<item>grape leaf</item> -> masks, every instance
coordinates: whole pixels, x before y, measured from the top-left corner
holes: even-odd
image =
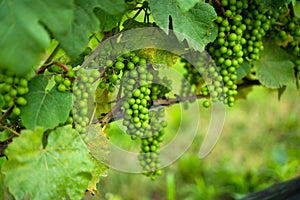
[[[180,8],[183,12],[187,12],[187,11],[195,6],[195,4],[200,2],[203,0],[178,0],[178,3]]]
[[[21,108],[21,117],[23,125],[27,128],[33,130],[38,126],[42,126],[45,130],[53,128],[59,124],[64,123],[67,119],[72,108],[72,94],[69,92],[59,92],[54,86],[50,91],[46,90],[48,82],[48,80],[42,76],[37,76],[30,80],[29,85],[29,92],[24,96],[27,100],[27,105]]]
[[[294,64],[289,59],[289,55],[283,50],[279,47],[275,45],[272,43],[265,43],[264,46],[265,47],[261,54],[261,59],[258,61],[253,62],[254,65],[257,69],[257,77],[261,84],[268,88],[279,88],[295,80],[293,66],[294,68]]]
[[[176,62],[178,58],[178,55],[172,54],[171,52],[159,49],[149,48],[148,49],[144,49],[138,52],[138,56],[139,55],[146,58],[149,63],[154,63],[163,64],[169,66],[173,66]]]
[[[116,27],[119,21],[121,21],[123,14],[123,13],[116,15],[111,15],[107,13],[102,9],[100,8],[96,8],[94,11],[94,12],[100,23],[100,30],[104,32],[106,31],[110,31],[112,28]]]
[[[5,176],[5,183],[8,187],[10,192],[14,195],[16,199],[21,199],[26,195],[30,195],[32,200],[39,199],[62,199],[68,196],[72,199],[81,199],[91,177],[90,173],[93,167],[93,164],[89,157],[88,149],[77,132],[69,126],[65,126],[57,129],[51,132],[47,140],[47,146],[43,148],[42,140],[43,136],[43,129],[39,127],[33,131],[28,130],[22,131],[21,136],[14,139],[5,152],[9,160],[3,166],[2,171]]]
[[[4,131],[0,132],[0,142],[3,142],[7,140],[13,136],[13,133],[10,132],[6,130],[2,130]]]
[[[94,163],[94,167],[91,173],[92,173],[92,180],[89,182],[88,189],[91,193],[93,193],[97,191],[97,186],[95,185],[99,182],[100,176],[107,176],[107,171],[108,167],[104,164],[107,163],[107,162],[109,150],[108,144],[108,140],[106,136],[100,126],[101,125],[95,124],[93,124],[88,127],[87,132],[87,136],[88,140],[86,144],[89,150],[91,159]]]
[[[107,90],[109,89],[102,89],[99,87],[97,87],[96,92],[96,116],[99,118],[103,117],[103,115],[107,114],[111,109],[111,102],[110,104],[111,98],[111,93]]]
[[[279,88],[278,91],[278,100],[282,99],[281,98],[281,97],[286,90],[286,87],[288,86],[283,86]]]
[[[244,61],[237,69],[237,81],[241,80],[243,78],[249,73],[251,69],[251,65],[248,61]]]
[[[115,15],[123,13],[125,9],[125,2],[122,0],[96,0],[96,4],[98,8],[99,7],[107,13],[111,15]],[[82,0],[78,0],[85,3],[87,2],[83,0]]]
[[[295,1],[293,8],[294,12],[296,17],[300,18],[300,2],[298,1],[299,2]]]
[[[62,2],[58,0],[46,1],[37,1],[33,3],[28,3],[27,1],[7,0],[3,0],[0,4],[0,39],[1,37],[0,44],[1,48],[0,55],[0,66],[10,70],[16,74],[23,75],[29,72],[34,65],[38,64],[42,53],[50,43],[50,38],[45,27],[46,26],[55,34],[63,34],[70,27],[73,11],[73,0],[67,0]]]
[[[90,32],[94,32],[98,30],[99,21],[98,21],[96,16],[93,10],[97,7],[99,7],[107,13],[112,14],[119,14],[124,12],[125,4],[123,1],[117,0],[109,1],[111,0],[97,0],[93,1],[75,0],[75,10],[74,17],[71,28],[69,29],[67,33],[63,34],[57,35],[57,37],[61,42],[62,46],[71,57],[75,57],[84,50],[84,48],[88,43],[88,36]],[[103,26],[103,21],[102,24]]]
[[[145,23],[137,21],[134,19],[131,18],[127,19],[125,22],[124,20],[123,27],[124,25],[124,30],[136,29],[137,28],[150,27],[154,25],[151,23]]]
[[[8,189],[4,183],[4,177],[2,173],[0,173],[0,199],[7,200],[14,200],[13,196],[9,193]],[[3,160],[7,160],[6,159],[5,157],[1,157],[0,160],[1,158],[1,163]],[[1,164],[0,166],[2,166],[2,163]]]
[[[187,39],[189,46],[197,50],[202,51],[208,42],[212,41],[211,35],[214,28],[214,24],[213,22],[217,16],[213,7],[207,3],[203,2],[197,4],[187,12],[183,12],[179,6],[178,1],[170,0],[149,0],[149,4],[153,15],[156,22],[165,32],[168,32],[169,22],[169,16],[171,16],[173,24],[173,29],[176,35],[180,41]]]

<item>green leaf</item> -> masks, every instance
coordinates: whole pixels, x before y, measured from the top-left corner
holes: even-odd
[[[0,66],[10,70],[15,73],[21,75],[27,74],[36,64],[38,64],[42,54],[50,43],[50,38],[45,26],[55,34],[63,34],[70,28],[73,11],[73,0],[67,0],[62,2],[58,0],[46,1],[38,1],[30,3],[26,1],[9,0],[3,0],[0,4],[0,39],[1,37],[0,44],[1,48],[0,55]]]
[[[99,28],[99,22],[94,12],[95,7],[99,7],[107,13],[114,15],[120,14],[120,13],[124,12],[125,5],[124,1],[118,0],[112,0],[114,1],[106,0],[99,0],[89,1],[79,0],[75,0],[75,11],[73,20],[71,28],[67,32],[63,34],[57,35],[57,37],[60,41],[63,48],[70,56],[74,58],[82,52],[83,52],[84,48],[88,43],[89,39],[89,32],[96,32]],[[106,25],[102,22],[102,26],[105,28]]]
[[[103,89],[102,89],[99,87],[97,87],[96,92],[96,116],[99,118],[108,113],[111,109],[111,105],[110,101],[111,97],[111,93],[109,92],[107,88]]]
[[[184,12],[186,12],[195,6],[195,4],[196,4],[202,1],[203,0],[178,0],[178,2],[180,9]]]
[[[14,200],[13,196],[9,193],[8,189],[4,183],[4,177],[2,173],[0,173],[0,199],[7,200]],[[0,160],[1,158],[1,162],[5,159],[6,161],[5,157],[1,157]]]
[[[176,35],[180,41],[187,39],[189,46],[197,50],[203,50],[207,43],[211,42],[211,35],[214,28],[214,24],[213,22],[217,16],[213,7],[207,3],[203,2],[197,4],[187,12],[183,12],[179,6],[178,1],[170,0],[149,0],[149,4],[156,23],[166,32],[168,32],[169,22],[169,17],[171,15],[173,24],[173,29]]]
[[[248,61],[244,61],[237,69],[237,81],[242,79],[243,78],[248,74],[249,74],[249,73],[251,69],[251,65]]]
[[[293,0],[258,0],[258,3],[261,4],[264,8],[268,8],[272,7],[276,9],[285,4],[287,4],[291,2]]]
[[[90,161],[88,151],[79,134],[69,126],[61,127],[50,133],[47,146],[43,148],[42,140],[43,136],[43,128],[38,128],[33,131],[27,130],[23,131],[20,137],[14,139],[12,143],[8,147],[5,152],[9,160],[3,166],[2,171],[5,176],[5,183],[16,199],[22,199],[25,195],[29,195],[31,200],[50,199],[62,199],[68,196],[72,199],[81,199],[91,177],[90,173],[94,164]]]
[[[137,54],[141,56],[141,57],[145,57],[149,63],[156,63],[163,64],[167,66],[173,66],[176,62],[178,58],[178,55],[176,55],[168,51],[162,50],[161,49],[147,48],[148,49],[144,49],[140,51],[139,50]]]
[[[287,86],[282,86],[284,87],[280,87],[278,90],[278,100],[280,100],[283,94],[286,90]]]
[[[127,30],[139,28],[150,27],[154,25],[151,23],[145,23],[136,21],[135,19],[130,18],[126,20],[126,22],[125,20],[123,24],[124,30]]]
[[[0,95],[0,108],[2,108],[5,104],[4,100],[2,95]]]
[[[298,1],[299,2],[296,1],[293,7],[294,12],[296,17],[300,18],[300,2]]]
[[[108,167],[104,164],[107,163],[109,150],[108,140],[106,136],[100,126],[100,125],[93,124],[88,127],[87,136],[88,140],[87,142],[87,146],[89,150],[91,159],[94,163],[94,167],[91,173],[92,173],[92,179],[89,183],[88,190],[92,192],[93,193],[97,191],[97,187],[96,185],[99,181],[100,180],[100,176],[107,176],[107,171]]]
[[[4,131],[0,132],[0,142],[3,142],[7,140],[14,135],[13,134],[13,133],[10,132],[6,130],[2,130]]]
[[[37,76],[32,79],[29,83],[29,92],[24,96],[27,100],[27,105],[21,108],[21,117],[23,125],[27,128],[33,130],[38,126],[42,126],[45,130],[53,128],[59,124],[64,123],[67,119],[72,108],[72,94],[69,92],[59,92],[54,86],[50,91],[46,90],[48,82],[48,80],[42,76]]]
[[[122,14],[125,10],[125,1],[123,0],[96,0],[96,2],[95,4],[107,13],[111,15],[115,15]],[[87,2],[83,0],[82,0],[78,0],[85,3]]]
[[[94,12],[100,23],[100,30],[104,32],[112,30],[113,28],[117,26],[118,22],[122,20],[122,14],[115,15],[111,15],[107,13],[102,9],[100,8],[96,8],[94,11]]]
[[[294,71],[293,69],[294,65],[289,59],[289,55],[283,50],[279,47],[275,45],[272,43],[265,43],[264,47],[265,47],[263,52],[261,54],[261,59],[258,61],[253,62],[254,65],[257,69],[257,77],[261,84],[268,88],[279,88],[295,80]]]

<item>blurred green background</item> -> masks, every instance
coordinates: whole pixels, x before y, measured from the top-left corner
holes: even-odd
[[[199,131],[193,143],[181,158],[163,170],[163,174],[153,181],[142,175],[125,173],[113,170],[108,170],[108,176],[102,178],[98,186],[101,193],[95,195],[93,199],[118,200],[173,200],[177,199],[192,200],[237,199],[249,193],[260,190],[274,184],[300,175],[299,159],[300,153],[299,145],[300,137],[300,94],[292,84],[278,101],[278,92],[264,89],[260,86],[255,86],[245,99],[238,99],[233,108],[227,108],[225,123],[221,137],[212,152],[203,159],[198,159],[199,148],[210,121],[210,109],[206,109],[200,106],[201,118]],[[169,118],[167,133],[166,144],[171,140],[177,130],[177,125],[181,119],[180,107],[178,105],[167,109]],[[126,146],[130,145],[138,147],[137,143],[130,143],[119,130],[113,125],[108,134],[111,140],[115,141],[120,145]],[[189,120],[189,116],[182,116],[182,120]]]

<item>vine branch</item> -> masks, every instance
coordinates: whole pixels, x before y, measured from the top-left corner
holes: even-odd
[[[66,65],[56,61],[53,61],[53,62],[46,64],[43,65],[43,66],[36,70],[36,74],[40,74],[44,73],[45,70],[49,67],[53,65],[56,65],[60,67],[66,72],[70,71],[69,70],[69,69]]]
[[[209,95],[204,95],[198,94],[198,95],[182,97],[178,96],[174,98],[167,98],[159,99],[152,101],[153,105],[150,109],[150,111],[152,111],[162,107],[166,107],[183,102],[189,101],[192,100],[200,99],[209,97]],[[97,120],[92,121],[92,124],[99,123],[103,125],[122,119],[124,115],[124,111],[121,110],[121,103],[123,98],[120,98],[116,104],[104,117],[96,119]],[[252,86],[256,85],[260,85],[260,81],[256,80],[243,79],[244,82],[238,85],[238,88],[241,89]]]
[[[10,106],[12,107],[8,107],[10,108],[5,112],[4,113],[1,117],[0,120],[1,123],[12,111],[13,110],[13,106]]]
[[[0,125],[0,129],[3,129],[8,131],[12,133],[17,136],[20,136],[20,134],[14,130],[8,127]]]
[[[199,99],[203,98],[207,98],[209,96],[201,95],[197,95],[193,96],[179,97],[163,99],[158,99],[154,101],[153,100],[153,105],[150,109],[150,111],[156,110],[157,109],[161,107],[172,106],[170,105],[176,104],[187,101]],[[103,118],[97,119],[92,122],[92,124],[99,123],[100,123],[103,125],[122,119],[124,115],[124,113],[121,109],[121,105],[122,99],[120,99],[117,103],[111,110],[111,111],[106,114]]]

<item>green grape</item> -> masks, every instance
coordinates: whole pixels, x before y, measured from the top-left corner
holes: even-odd
[[[119,61],[116,63],[115,64],[115,68],[119,70],[122,70],[125,66],[123,62]]]
[[[18,97],[16,101],[17,104],[21,106],[25,106],[27,104],[27,100],[23,97]]]
[[[73,121],[72,121],[68,120],[67,123],[73,123],[74,121],[75,127],[75,129],[81,134],[86,134],[86,127],[89,122],[88,111],[88,101],[91,94],[92,96],[93,89],[93,85],[94,81],[98,76],[99,78],[99,71],[97,70],[86,70],[82,68],[80,68],[77,73],[77,77],[78,81],[76,81],[76,85],[73,86],[74,104],[75,108],[76,108],[72,113]]]
[[[59,92],[60,91],[61,92],[65,92],[66,90],[66,86],[63,84],[59,84],[57,88]]]
[[[168,82],[166,78],[164,79],[157,76],[157,72],[150,66],[147,66],[147,59],[140,57],[134,53],[127,53],[127,56],[123,55],[122,63],[127,67],[122,68],[123,73],[123,77],[121,81],[124,96],[122,103],[122,107],[124,110],[123,125],[127,128],[126,133],[134,140],[141,139],[141,149],[139,159],[145,175],[149,176],[151,179],[155,179],[155,176],[160,175],[161,171],[159,168],[159,158],[158,154],[160,149],[159,145],[162,141],[162,134],[159,134],[161,128],[160,123],[162,114],[158,115],[159,114],[154,115],[159,111],[150,111],[153,100],[164,97],[171,90],[166,87],[167,86],[155,84],[152,82]],[[111,78],[108,77],[101,81],[108,80],[109,84],[113,84]],[[148,156],[148,154],[152,155],[154,154],[157,156]],[[121,62],[120,60],[116,62]]]
[[[28,80],[31,76],[27,75],[21,77],[11,74],[7,72],[3,72],[3,75],[1,72],[0,77],[0,85],[2,82],[2,86],[0,91],[0,95],[2,95],[5,102],[5,104],[2,108],[7,108],[12,106],[15,105],[13,114],[16,116],[20,115],[19,114],[19,106],[24,106],[27,104],[27,100],[23,96],[28,93],[29,89],[28,88]]]
[[[12,115],[13,114],[17,116],[19,116],[21,113],[21,111],[19,107],[14,107],[12,111]]]

